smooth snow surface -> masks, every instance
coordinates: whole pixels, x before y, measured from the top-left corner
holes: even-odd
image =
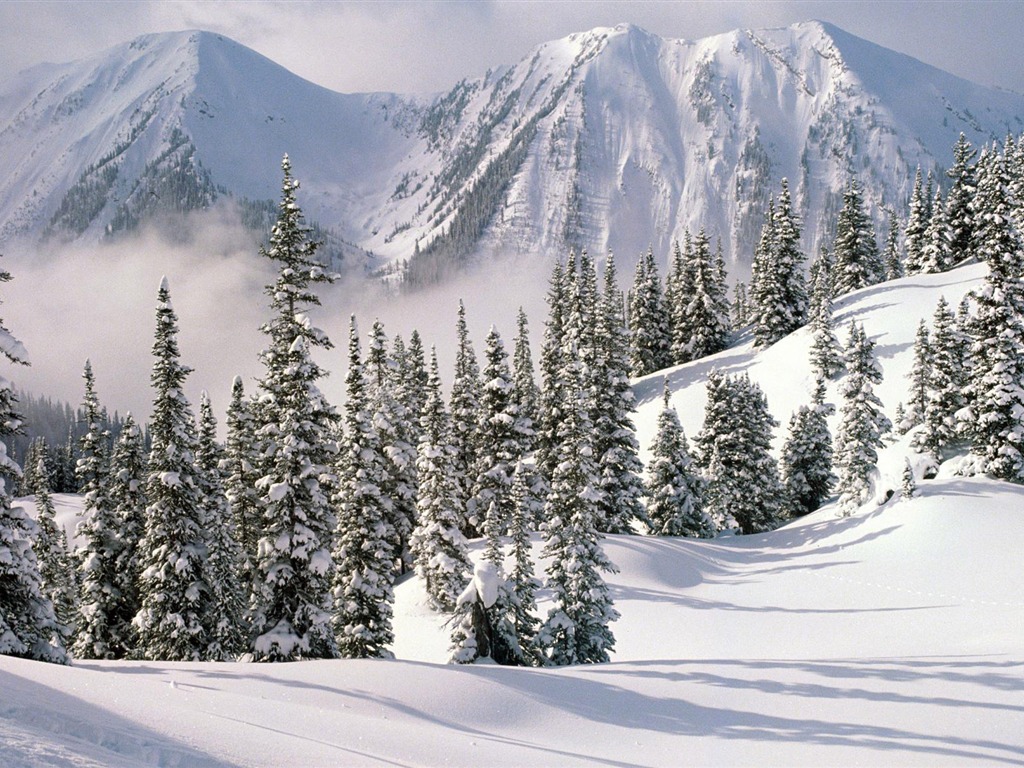
[[[618,644],[611,664],[540,670],[446,665],[448,634],[443,618],[425,607],[425,591],[414,577],[396,587],[394,661],[334,661],[268,665],[82,661],[69,668],[0,657],[0,764],[6,766],[281,765],[1024,765],[1024,576],[1017,543],[1024,539],[1024,487],[940,472],[938,480],[919,480],[916,498],[868,505],[847,518],[838,518],[834,504],[771,533],[706,541],[616,535],[605,540],[605,550],[620,572],[608,578],[621,619],[612,625]],[[930,317],[940,293],[954,306],[984,272],[977,266],[942,275],[909,278],[853,294],[836,307],[839,318],[863,320],[877,347],[887,381],[878,388],[890,416],[905,391],[912,339],[919,317]],[[807,334],[803,330],[758,355],[742,344],[716,358],[718,366],[747,371],[765,386],[775,416],[782,422],[805,397]],[[702,361],[667,372],[688,435],[700,425],[704,376],[713,363]],[[652,395],[637,413],[641,445],[649,445],[660,398]],[[883,463],[901,473],[906,449],[902,440],[884,451]],[[638,381],[637,392],[660,392],[662,374]]]

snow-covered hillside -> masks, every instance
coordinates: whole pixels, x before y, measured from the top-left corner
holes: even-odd
[[[424,281],[470,258],[510,252],[544,259],[575,245],[631,258],[651,242],[662,258],[684,229],[705,226],[746,269],[767,198],[787,176],[811,241],[834,219],[841,187],[852,172],[859,175],[875,215],[887,204],[903,210],[915,167],[945,166],[961,130],[975,146],[1024,129],[1024,96],[979,87],[818,21],[782,29],[737,31],[697,41],[666,40],[629,25],[596,29],[542,45],[519,63],[458,84],[444,95],[340,95],[300,79],[249,49],[205,31],[149,35],[74,64],[40,66],[0,81],[0,238],[42,234],[92,241],[162,213],[206,207],[227,196],[241,202],[250,218],[278,196],[278,161],[287,150],[304,185],[305,211],[348,243],[378,257],[366,263],[373,267],[421,254],[413,275]]]
[[[6,766],[75,765],[583,765],[969,765],[1020,764],[1024,759],[1020,696],[1024,662],[1024,576],[1014,543],[1024,537],[1024,488],[981,478],[953,477],[943,470],[937,479],[919,482],[917,497],[867,505],[848,518],[838,518],[834,504],[770,533],[708,541],[634,536],[606,538],[605,550],[620,571],[608,578],[621,618],[612,625],[618,644],[611,664],[548,669],[444,665],[448,632],[441,617],[425,608],[422,584],[410,577],[396,588],[394,661],[327,661],[272,665],[88,661],[66,668],[0,656],[0,756]],[[704,380],[710,368],[747,372],[763,386],[779,422],[809,397],[808,333],[801,330],[759,354],[743,342],[725,353],[637,381],[639,439],[650,444],[665,377],[690,436],[701,426]],[[848,295],[835,308],[839,324],[857,319],[874,339],[886,379],[877,389],[891,417],[904,392],[918,318],[930,317],[940,294],[953,304],[984,275],[984,267],[970,266],[944,274],[906,278]],[[897,476],[908,448],[897,442],[882,452],[882,490]],[[75,497],[61,496],[60,522],[68,524]]]

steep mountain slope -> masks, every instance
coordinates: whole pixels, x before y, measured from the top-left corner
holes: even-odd
[[[846,178],[857,173],[876,216],[886,204],[904,208],[914,169],[943,167],[961,130],[977,145],[1024,131],[1024,96],[982,88],[816,21],[781,29],[737,31],[696,41],[666,40],[629,25],[593,30],[541,45],[524,60],[435,96],[341,95],[308,83],[230,40],[203,31],[150,35],[75,64],[38,66],[0,84],[0,239],[22,234],[96,239],[159,213],[205,207],[224,195],[250,201],[243,209],[256,224],[265,222],[266,202],[277,199],[278,159],[287,151],[304,186],[308,216],[377,258],[371,265],[412,261],[411,280],[428,281],[472,259],[507,252],[541,259],[580,245],[601,253],[610,247],[628,259],[650,242],[661,255],[685,229],[707,228],[745,271],[767,199],[788,176],[813,249],[815,234],[831,226]]]

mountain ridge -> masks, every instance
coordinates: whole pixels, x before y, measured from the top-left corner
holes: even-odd
[[[630,23],[597,28],[538,45],[526,57],[437,94],[337,93],[302,78],[224,35],[194,30],[143,36],[75,63],[36,66],[0,84],[0,146],[0,240],[43,235],[99,241],[168,210],[182,213],[227,199],[265,204],[278,196],[278,160],[287,151],[304,188],[306,214],[351,245],[346,254],[369,269],[413,263],[407,274],[424,283],[478,259],[501,253],[547,261],[573,247],[622,253],[629,259],[649,242],[664,259],[672,241],[702,226],[719,238],[740,276],[747,267],[768,198],[788,176],[811,250],[833,221],[847,177],[858,174],[876,220],[885,206],[904,209],[916,165],[938,172],[961,129],[975,145],[1024,130],[1024,96],[979,86],[815,20],[774,29],[736,30],[694,41],[665,39]]]

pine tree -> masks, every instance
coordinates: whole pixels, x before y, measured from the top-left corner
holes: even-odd
[[[882,405],[872,386],[881,382],[882,374],[873,355],[874,343],[867,336],[862,326],[852,325],[848,345],[847,364],[848,374],[840,386],[844,399],[841,411],[841,421],[836,440],[837,447],[835,461],[838,476],[837,489],[840,495],[840,510],[847,516],[857,507],[867,501],[870,490],[870,478],[876,466],[883,435],[891,428],[891,424],[882,411]]]
[[[400,382],[397,392],[398,400],[407,412],[407,421],[408,433],[405,437],[407,442],[415,449],[421,437],[420,421],[427,398],[428,373],[422,339],[418,331],[414,329],[411,333],[409,343],[405,351],[400,368]],[[396,337],[393,348],[397,360],[400,337]]]
[[[883,281],[885,274],[884,265],[879,254],[871,221],[864,209],[862,190],[856,178],[851,178],[844,194],[844,202],[838,218],[834,252],[834,295],[838,296]]]
[[[540,394],[534,378],[534,369],[530,345],[527,316],[521,306],[517,316],[517,333],[514,344],[512,374],[513,378],[511,398],[518,412],[518,427],[520,443],[520,455],[526,455],[532,453],[536,446]]]
[[[750,290],[751,320],[756,330],[760,324],[760,316],[763,307],[771,303],[772,295],[777,292],[774,285],[775,278],[772,272],[773,256],[776,240],[774,194],[769,199],[758,243],[755,249],[751,266],[751,286]]]
[[[905,418],[909,430],[923,424],[928,403],[930,384],[932,372],[932,342],[927,323],[922,319],[919,323],[913,348],[913,364],[908,377],[911,383]]]
[[[927,273],[938,273],[948,270],[953,263],[950,239],[951,233],[941,194],[941,189],[937,189],[932,205],[933,212],[923,238],[924,242],[921,253],[921,267],[918,272]]]
[[[473,518],[472,512],[468,508],[474,478],[472,472],[476,462],[477,435],[480,393],[480,377],[478,363],[469,335],[464,306],[460,299],[456,329],[458,345],[456,355],[455,370],[450,398],[450,410],[452,422],[452,441],[456,452],[454,457],[453,470],[458,483],[460,503],[466,510],[467,518],[460,524],[466,538],[473,538],[479,535],[481,523]]]
[[[431,607],[442,612],[453,612],[459,596],[466,587],[472,566],[468,557],[466,541],[460,529],[460,522],[464,516],[451,467],[454,457],[454,449],[451,443],[451,423],[443,400],[436,351],[432,350],[430,372],[426,390],[427,398],[421,419],[421,439],[418,446],[417,465],[420,483],[417,503],[418,523],[411,540],[417,574],[423,580]]]
[[[258,543],[261,535],[263,507],[257,484],[260,477],[260,458],[257,454],[256,441],[256,425],[251,402],[246,396],[242,379],[236,376],[232,381],[231,397],[227,413],[225,451],[220,469],[223,475],[224,491],[230,506],[232,523],[239,546],[238,580],[242,586],[246,605],[251,608],[255,595],[258,552]]]
[[[17,410],[17,398],[12,382],[0,375],[0,654],[66,664],[67,657],[60,639],[61,627],[55,616],[52,602],[42,591],[39,567],[32,543],[37,534],[36,524],[21,507],[12,507],[11,486],[22,477],[21,469],[8,453],[7,446],[15,435],[23,434],[22,420]],[[0,352],[7,361],[16,365],[29,365],[27,351],[0,319]],[[11,273],[0,268],[0,283],[11,281]]]
[[[65,645],[74,636],[77,622],[77,585],[72,557],[69,552],[65,532],[56,526],[54,505],[50,494],[44,455],[37,452],[37,465],[31,490],[35,496],[37,512],[37,534],[33,545],[39,569],[41,592],[52,604],[57,624],[57,635],[61,645]]]
[[[754,330],[755,344],[760,347],[767,347],[805,324],[807,320],[808,298],[803,269],[805,258],[799,247],[801,234],[796,216],[793,210],[787,180],[783,178],[778,207],[771,215],[771,224],[767,225],[769,242],[761,247],[765,252],[759,254],[757,294],[755,298],[755,319]]]
[[[887,210],[888,224],[888,229],[885,248],[882,256],[885,267],[885,280],[893,280],[903,277],[905,273],[903,261],[899,249],[899,226],[894,209],[890,208]]]
[[[997,478],[1020,482],[1024,481],[1024,401],[1024,306],[1024,241],[1008,195],[1009,175],[1004,159],[996,156],[978,183],[978,254],[990,266],[983,287],[976,295],[977,313],[970,324],[973,337],[972,353],[973,369],[967,397],[969,406],[961,412],[963,426],[983,471]]]
[[[147,500],[145,491],[148,466],[142,432],[129,412],[111,454],[108,492],[110,505],[119,534],[120,542],[115,569],[117,591],[119,595],[117,618],[123,636],[130,638],[127,646],[133,650],[138,645],[135,628],[131,623],[141,607],[140,587],[143,555],[141,543],[145,534]]]
[[[783,492],[777,465],[770,452],[773,429],[777,424],[771,416],[762,390],[745,375],[732,377],[714,371],[708,378],[708,397],[703,428],[694,439],[698,456],[708,482],[704,508],[719,529],[729,527],[732,521],[746,534],[770,530],[776,527],[781,519]]]
[[[608,661],[614,646],[614,637],[609,624],[619,616],[600,572],[613,572],[614,568],[603,552],[597,527],[598,477],[590,437],[592,430],[583,390],[583,373],[574,338],[570,335],[564,349],[563,393],[565,397],[557,443],[556,463],[545,507],[544,556],[551,560],[547,570],[547,586],[552,591],[553,605],[538,634],[537,642],[549,663],[559,665]]]
[[[709,240],[702,229],[694,241],[693,261],[692,294],[686,307],[685,320],[691,330],[688,351],[689,359],[698,359],[718,352],[728,347],[731,331],[729,320],[728,302],[726,297],[727,289],[720,271],[712,260]]]
[[[933,319],[930,374],[928,380],[928,390],[921,430],[915,437],[914,444],[918,449],[929,452],[939,460],[943,459],[943,451],[960,441],[961,433],[957,423],[956,415],[966,404],[965,391],[970,383],[970,370],[967,364],[969,337],[958,328],[956,318],[944,297],[940,297]]]
[[[928,212],[929,202],[924,196],[922,185],[922,176],[920,166],[918,166],[911,198],[909,216],[905,230],[904,239],[906,256],[905,269],[905,274],[916,274],[924,271],[924,264],[923,251],[926,240],[926,234],[929,222]]]
[[[812,322],[821,312],[823,306],[827,305],[828,311],[831,312],[834,295],[833,282],[834,263],[831,251],[824,245],[822,245],[817,256],[811,263],[809,279],[810,289],[808,316]]]
[[[670,327],[662,293],[661,283],[653,253],[650,249],[638,262],[630,298],[629,313],[631,341],[630,363],[632,376],[639,377],[667,367],[672,364]]]
[[[412,568],[412,556],[409,547],[409,538],[415,525],[415,512],[416,495],[415,446],[409,443],[412,432],[409,412],[399,400],[398,363],[388,355],[386,338],[381,321],[375,321],[371,331],[365,368],[369,385],[368,390],[377,437],[383,449],[383,476],[381,482],[381,492],[390,502],[388,509],[388,527],[392,535],[391,545],[396,573],[405,573]]]
[[[142,544],[141,607],[133,622],[138,632],[140,655],[151,660],[201,660],[204,656],[208,641],[205,623],[210,601],[209,585],[205,580],[207,554],[204,517],[197,483],[195,422],[183,386],[190,369],[181,364],[177,340],[177,317],[172,307],[167,281],[164,277],[158,291],[157,318],[151,383],[155,394],[151,428],[152,444],[148,465],[146,527]]]
[[[977,183],[975,176],[975,169],[972,163],[977,153],[961,132],[953,151],[954,163],[946,175],[953,180],[946,199],[945,217],[949,227],[949,247],[948,268],[974,256],[976,237],[973,208],[975,201]]]
[[[511,553],[513,568],[509,578],[513,588],[512,614],[511,619],[526,661],[536,666],[543,662],[541,653],[536,644],[536,636],[541,622],[536,615],[537,608],[536,592],[541,586],[535,575],[532,557],[531,529],[533,522],[539,515],[538,507],[543,507],[543,503],[533,491],[535,484],[534,469],[521,460],[516,466],[513,476],[513,516],[511,528]]]
[[[208,394],[204,391],[201,395],[196,455],[196,482],[205,525],[206,543],[208,555],[205,567],[206,580],[210,590],[210,601],[207,607],[206,623],[209,643],[203,658],[213,661],[229,661],[243,652],[246,641],[246,632],[243,622],[244,604],[243,584],[240,578],[239,568],[242,562],[242,555],[229,504],[224,488],[220,467],[223,460],[223,452],[216,440],[217,426]]]
[[[636,409],[634,395],[628,378],[628,335],[621,312],[622,303],[617,281],[614,258],[609,254],[605,265],[603,293],[597,310],[596,327],[599,346],[592,368],[594,406],[592,411],[594,456],[597,460],[601,496],[598,502],[598,527],[603,533],[633,533],[633,523],[647,521],[641,498],[643,494],[642,467],[638,454],[639,448],[632,416]]]
[[[826,296],[818,305],[818,309],[811,322],[812,344],[810,354],[811,365],[817,376],[824,379],[835,379],[843,369],[843,363],[840,345],[834,329],[834,322],[831,299]]]
[[[76,472],[84,498],[83,517],[75,534],[85,541],[79,553],[80,586],[79,605],[80,614],[73,654],[77,659],[110,659],[123,657],[128,650],[129,638],[117,615],[121,596],[118,586],[117,564],[121,546],[119,522],[116,518],[108,495],[109,437],[95,390],[95,381],[91,365],[87,359],[84,370],[85,390],[84,408],[87,430],[81,441],[80,454]]]
[[[316,384],[326,374],[312,358],[312,348],[332,349],[331,340],[311,323],[305,309],[321,304],[313,286],[334,279],[315,259],[319,243],[311,239],[295,196],[300,184],[292,178],[288,156],[282,161],[283,181],[277,220],[270,234],[269,247],[260,249],[260,255],[274,262],[278,270],[275,282],[267,287],[272,318],[260,328],[269,340],[260,357],[266,371],[259,383],[259,408],[256,437],[261,448],[259,488],[263,515],[255,571],[252,618],[253,652],[256,660],[285,661],[301,658],[332,658],[338,653],[330,623],[332,570],[331,545],[336,519],[329,499],[337,481],[332,468],[338,449],[333,436],[337,417]]]
[[[648,499],[647,513],[650,523],[650,532],[655,535],[712,538],[715,534],[714,522],[703,511],[703,482],[694,470],[687,442],[675,410],[670,403],[670,393],[666,382],[663,397],[663,408],[658,419],[656,435],[651,447],[652,460],[649,467],[646,489]]]
[[[553,268],[547,295],[548,313],[543,339],[540,362],[541,384],[538,400],[538,424],[535,461],[540,475],[545,485],[549,485],[558,461],[558,430],[561,423],[565,400],[563,389],[562,372],[565,366],[562,344],[565,333],[565,306],[566,300],[565,277],[562,265],[556,262]]]
[[[338,495],[339,514],[334,553],[335,572],[333,626],[340,655],[350,658],[390,657],[387,647],[392,643],[394,532],[390,527],[391,501],[382,491],[386,476],[384,449],[377,432],[362,361],[355,316],[350,323],[349,366],[346,378],[345,437],[341,463],[341,485]]]
[[[747,290],[746,284],[739,280],[734,286],[734,298],[732,304],[732,324],[734,328],[739,329],[745,326],[749,323],[749,316]]]
[[[791,419],[789,426],[789,435],[783,447],[780,463],[782,479],[790,515],[795,518],[817,510],[828,496],[837,479],[832,471],[833,459],[832,439],[827,420],[834,410],[833,406],[825,403],[825,383],[819,377],[811,406],[801,406]]]
[[[901,491],[901,497],[906,500],[912,499],[916,495],[917,487],[913,468],[909,459],[905,459],[905,465],[902,476]]]

